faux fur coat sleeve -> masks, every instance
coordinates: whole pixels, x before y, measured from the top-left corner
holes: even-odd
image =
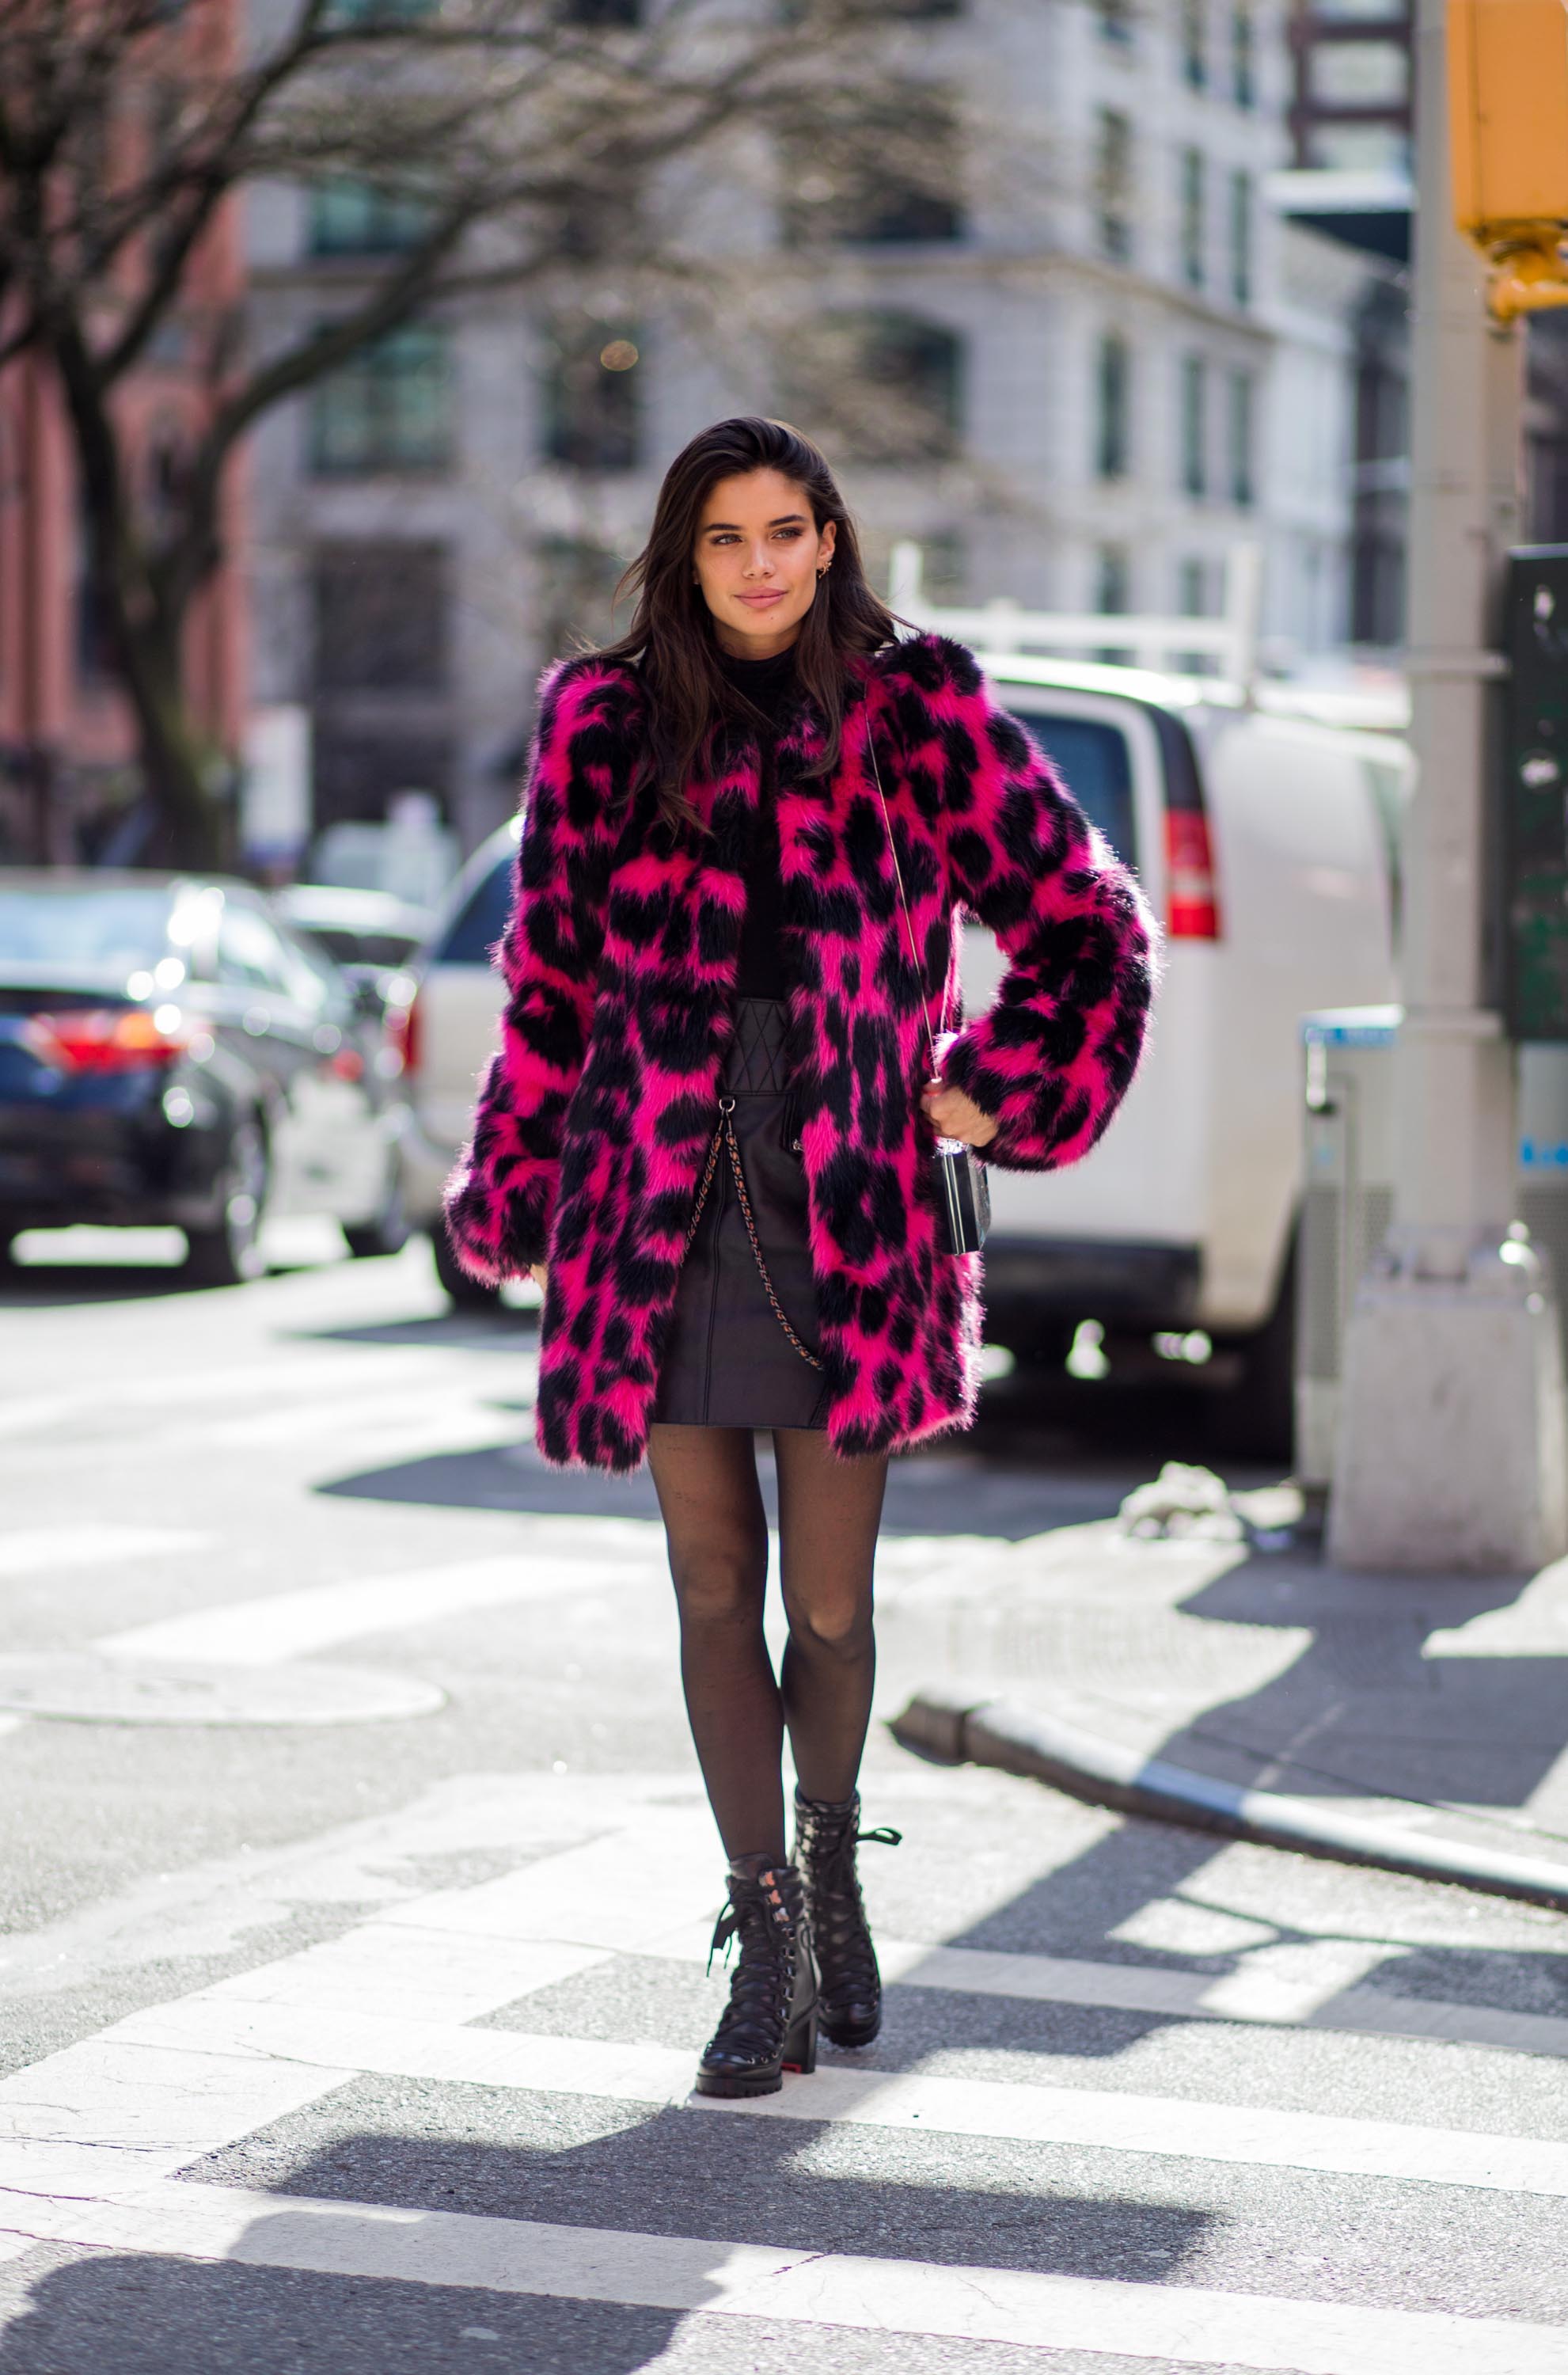
[[[948,1045],[942,1076],[998,1121],[997,1134],[984,1149],[986,1161],[1007,1170],[1052,1170],[1083,1156],[1100,1138],[1134,1076],[1142,1046],[1154,980],[1157,931],[1134,879],[1069,796],[1050,762],[1014,718],[995,704],[972,655],[959,644],[937,641],[927,656],[935,681],[925,693],[943,745],[942,817],[953,896],[995,935],[1008,965],[991,1007]]]
[[[627,762],[638,745],[627,729],[629,710],[639,698],[630,671],[592,658],[563,662],[545,677],[526,784],[512,916],[492,956],[507,986],[500,1046],[480,1081],[471,1139],[447,1184],[445,1208],[451,1241],[461,1266],[488,1284],[520,1276],[546,1258],[557,1194],[563,1122],[584,1066],[606,914],[610,861],[624,813]]]

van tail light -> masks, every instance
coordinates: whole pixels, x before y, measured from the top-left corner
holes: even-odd
[[[1220,937],[1220,919],[1208,817],[1202,809],[1167,809],[1166,813],[1167,922],[1171,939],[1217,940]]]
[[[407,1004],[393,1004],[387,1010],[387,1040],[389,1047],[398,1059],[398,1069],[407,1076],[419,1070],[422,1051],[422,1031],[419,998],[416,994]]]
[[[33,1053],[54,1069],[81,1074],[119,1074],[167,1068],[185,1048],[188,1037],[175,1010],[132,1008],[121,1010],[79,1010],[32,1014],[22,1035]]]

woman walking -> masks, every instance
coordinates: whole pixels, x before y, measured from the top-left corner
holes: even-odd
[[[932,1167],[939,1135],[1010,1169],[1051,1169],[1091,1150],[1135,1072],[1150,991],[1152,936],[1138,892],[1017,724],[992,704],[972,655],[932,634],[903,641],[864,575],[853,526],[821,453],[782,422],[739,418],[704,431],[671,464],[631,582],[640,598],[625,639],[547,674],[526,793],[515,910],[497,954],[508,988],[501,1047],[482,1081],[472,1140],[449,1186],[447,1213],[457,1258],[487,1282],[534,1274],[544,1286],[536,1435],[545,1459],[625,1473],[649,1459],[668,1540],[690,1729],[730,1869],[716,1944],[740,1938],[729,2004],[699,2068],[699,2089],[725,2096],[776,2091],[784,2067],[812,2068],[819,2026],[839,2046],[867,2045],[880,2025],[879,1980],[855,1870],[859,1828],[857,1778],[872,1700],[872,1571],[889,1454],[972,1422],[978,1390],[979,1258],[948,1249]],[[948,1040],[937,1034],[957,1006],[960,909],[995,931],[1009,966],[991,1010]],[[753,1448],[760,1426],[775,1448],[786,1648],[776,1677],[762,1635],[769,1542]],[[794,1849],[786,1853],[781,1752],[787,1730],[796,1776]]]

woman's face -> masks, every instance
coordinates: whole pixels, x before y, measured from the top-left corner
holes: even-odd
[[[819,574],[832,558],[837,526],[830,521],[819,532],[805,490],[774,469],[760,469],[715,481],[702,506],[692,562],[722,649],[737,657],[766,658],[793,645],[817,593]]]

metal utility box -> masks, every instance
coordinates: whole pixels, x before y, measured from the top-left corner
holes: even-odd
[[[1305,1151],[1297,1280],[1295,1353],[1295,1473],[1309,1487],[1331,1483],[1345,1335],[1356,1287],[1392,1221],[1395,1142],[1391,1064],[1401,1012],[1397,1007],[1331,1010],[1304,1018]],[[1531,1044],[1520,1048],[1520,1137],[1515,1213],[1549,1262],[1561,1296],[1568,1293],[1568,1045]]]
[[[1503,995],[1508,1036],[1517,1041],[1568,1041],[1568,546],[1515,550],[1509,560],[1503,632],[1508,671],[1499,787]]]

